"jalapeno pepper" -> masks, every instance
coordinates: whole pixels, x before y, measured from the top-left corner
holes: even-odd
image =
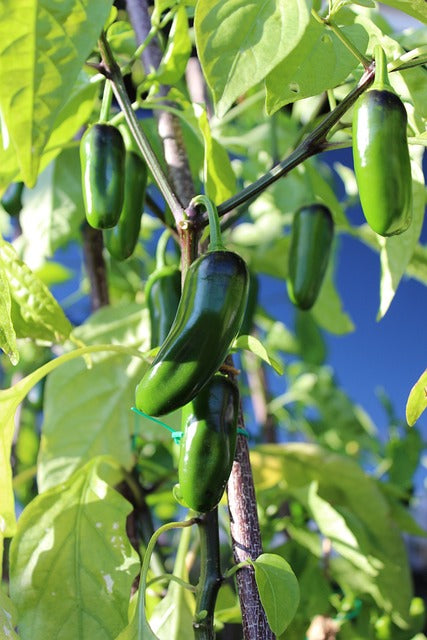
[[[333,220],[329,209],[321,204],[313,204],[301,208],[295,213],[292,226],[289,256],[287,287],[289,296],[292,302],[303,310],[308,310],[314,305],[319,293],[327,267],[333,238],[334,228]]]
[[[216,373],[210,381],[182,411],[183,438],[181,439],[178,472],[180,492],[185,503],[192,509],[199,512],[211,511],[220,501],[232,468],[236,445],[239,396],[237,387],[229,378]]]
[[[150,276],[147,281],[145,289],[145,297],[147,306],[149,311],[151,331],[151,349],[162,344],[167,336],[175,318],[181,294],[181,271],[177,265],[170,265],[166,264],[165,256],[167,244],[170,234],[167,229],[159,239],[156,254],[156,269]]]
[[[138,239],[140,231],[147,177],[147,168],[145,163],[139,155],[131,151],[127,151],[125,159],[125,173],[124,196],[123,206],[116,226],[110,229],[104,230],[104,243],[109,253],[117,260],[122,261],[130,257],[134,252]]]
[[[93,228],[104,229],[114,227],[118,221],[123,207],[125,179],[125,148],[122,136],[118,129],[108,124],[98,123],[88,128],[81,140],[80,151],[83,198],[88,222]]]
[[[248,271],[244,261],[237,253],[215,248],[224,246],[217,240],[209,245],[214,248],[194,261],[188,269],[176,315],[170,331],[153,362],[143,377],[136,390],[136,408],[144,413],[154,416],[166,414],[190,402],[211,378],[223,362],[240,327],[245,309],[248,289]],[[213,233],[211,224],[211,239]]]
[[[257,275],[253,272],[249,270],[249,279],[247,303],[245,309],[243,320],[239,332],[240,335],[250,335],[254,322],[254,317],[257,306],[258,300],[259,284]]]
[[[374,85],[360,96],[354,107],[353,124],[353,155],[355,172],[362,209],[368,223],[375,232],[383,236],[388,236],[401,233],[407,229],[412,219],[412,191],[411,170],[407,139],[407,116],[405,108],[401,100],[394,92],[388,80],[384,53],[380,46],[376,51],[377,70]]]

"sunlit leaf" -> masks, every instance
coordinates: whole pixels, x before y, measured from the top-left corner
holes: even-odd
[[[270,0],[260,3],[254,0],[206,0],[197,3],[195,18],[195,31],[198,53],[206,79],[212,90],[219,115],[223,115],[230,107],[236,98],[265,78],[268,73],[295,48],[301,39],[309,22],[311,5],[310,0]]]
[[[406,406],[406,419],[409,425],[412,427],[427,407],[427,369],[420,377],[410,391]]]
[[[234,349],[245,349],[251,352],[272,367],[279,375],[283,375],[283,365],[279,360],[270,354],[262,343],[256,338],[250,335],[242,335],[237,338],[232,345]]]
[[[74,640],[77,634],[81,637],[114,638],[126,624],[131,586],[139,566],[138,556],[130,544],[126,531],[126,518],[132,508],[131,504],[105,482],[100,474],[101,459],[95,459],[71,478],[54,489],[36,497],[26,508],[19,519],[17,533],[12,542],[10,557],[10,594],[19,614],[19,632],[22,640],[42,640],[60,636],[66,640]]]
[[[23,0],[18,3],[13,0],[5,0],[1,3],[0,16],[0,105],[2,115],[18,158],[22,178],[28,186],[33,186],[36,180],[41,153],[49,137],[57,115],[64,104],[83,64],[94,46],[110,10],[112,0],[101,0],[97,2],[65,0],[53,5],[47,0]]]

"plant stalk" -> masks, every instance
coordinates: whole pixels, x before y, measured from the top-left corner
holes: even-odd
[[[222,577],[220,565],[220,552],[218,526],[218,512],[216,507],[214,510],[203,515],[197,523],[200,537],[200,576],[197,588],[196,606],[195,617],[193,624],[195,640],[214,640],[215,636],[213,626],[215,605],[218,592],[223,578]]]
[[[323,120],[298,146],[287,158],[274,167],[263,176],[232,197],[222,203],[217,207],[218,215],[221,216],[235,208],[254,198],[277,180],[285,176],[294,168],[310,157],[325,150],[328,144],[326,137],[331,128],[339,121],[343,114],[347,111],[374,80],[375,66],[372,62],[363,75],[359,83]]]

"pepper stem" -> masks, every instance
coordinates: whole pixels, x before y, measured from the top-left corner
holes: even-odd
[[[205,207],[208,215],[210,231],[210,242],[208,248],[209,251],[224,251],[225,247],[222,238],[218,213],[216,207],[208,197],[204,195],[198,195],[192,199],[190,206],[194,206],[201,205]]]
[[[105,82],[102,101],[100,112],[100,122],[106,122],[109,120],[111,105],[112,103],[113,91],[111,82],[107,79]]]
[[[382,45],[377,44],[374,49],[375,65],[376,63],[375,74],[375,79],[372,88],[379,90],[389,90],[394,92],[389,80],[387,68],[387,59],[384,51],[381,46]]]
[[[161,235],[158,241],[156,249],[156,269],[159,270],[165,266],[166,262],[166,250],[169,238],[170,238],[171,234],[169,229],[165,229]]]

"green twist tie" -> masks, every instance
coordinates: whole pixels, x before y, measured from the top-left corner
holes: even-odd
[[[238,427],[240,428],[237,428],[237,434],[242,435],[247,438],[249,438],[249,433],[246,429],[242,428]]]
[[[169,426],[165,423],[158,419],[138,410],[136,407],[131,407],[131,410],[135,413],[156,423],[167,429],[171,434],[171,436],[176,444],[180,444],[179,443],[182,437],[183,433],[182,431],[175,431]]]

